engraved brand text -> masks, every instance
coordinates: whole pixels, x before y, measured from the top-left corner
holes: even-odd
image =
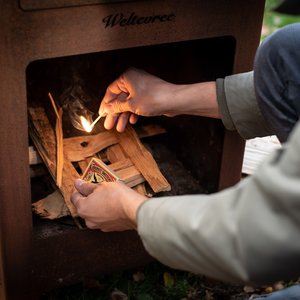
[[[159,22],[167,22],[174,21],[175,19],[175,14],[172,13],[170,14],[153,15],[149,16],[138,16],[133,11],[130,15],[126,16],[122,13],[118,13],[106,16],[107,17],[103,18],[103,23],[105,24],[105,28],[117,26],[118,25],[124,27],[122,26],[134,25],[149,24]]]

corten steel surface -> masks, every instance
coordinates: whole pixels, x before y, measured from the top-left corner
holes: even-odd
[[[124,1],[117,3],[105,4],[100,1],[71,0],[68,8],[64,8],[61,1],[37,1],[31,0],[9,1],[1,0],[0,37],[0,102],[1,106],[0,131],[1,140],[0,155],[0,239],[1,243],[0,296],[4,299],[34,299],[34,294],[62,284],[75,282],[87,274],[93,275],[106,273],[118,269],[138,265],[150,259],[144,251],[138,237],[134,232],[106,234],[87,230],[56,230],[54,225],[49,224],[49,229],[40,232],[37,227],[34,231],[32,219],[28,151],[28,137],[26,83],[26,68],[32,61],[128,48],[227,36],[234,37],[236,45],[231,73],[247,71],[251,69],[254,55],[259,41],[264,4],[262,0],[244,1],[233,0],[185,1]],[[241,171],[244,143],[237,134],[225,131],[219,169],[219,187],[223,188],[233,184],[239,180]],[[161,15],[153,23],[145,24],[127,25],[105,26],[102,19],[121,12],[128,18],[133,13],[138,16],[146,16]]]

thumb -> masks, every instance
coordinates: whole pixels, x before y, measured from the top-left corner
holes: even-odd
[[[129,94],[124,92],[121,92],[120,94],[113,96],[115,97],[111,96],[110,97],[106,95],[103,99],[100,106],[99,110],[99,114],[101,115],[106,114],[113,114],[131,111],[129,104],[128,97],[129,99]]]
[[[79,179],[76,179],[74,184],[75,186],[75,187],[79,193],[85,196],[87,196],[92,193],[96,189],[98,185],[93,183],[87,182],[83,180]]]
[[[110,114],[116,114],[128,112],[133,112],[134,114],[134,111],[132,111],[131,103],[127,100],[120,100],[118,97],[117,99],[113,101],[108,105],[108,109]]]

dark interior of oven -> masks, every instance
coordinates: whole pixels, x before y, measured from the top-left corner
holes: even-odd
[[[55,58],[35,61],[29,64],[26,71],[28,104],[33,105],[42,105],[49,111],[50,102],[46,100],[49,90],[53,94],[54,98],[59,100],[64,91],[75,82],[81,85],[88,102],[84,102],[90,111],[97,113],[100,102],[108,85],[125,70],[129,67],[139,68],[170,82],[177,84],[186,84],[213,80],[231,74],[235,50],[235,41],[233,37],[222,37],[172,43],[106,51],[81,55]],[[164,134],[142,140],[145,145],[149,147],[162,172],[172,186],[172,191],[160,193],[163,195],[173,195],[203,193],[210,193],[217,190],[220,169],[224,132],[221,120],[192,116],[179,116],[171,118],[164,117],[146,118],[141,118],[135,126],[137,130],[141,124],[153,123],[162,125],[168,131]],[[31,178],[32,201],[38,200],[53,191],[54,186],[52,178],[46,172],[39,176]],[[66,117],[64,121],[64,136],[69,137],[83,133],[73,127]],[[50,224],[48,220],[43,222],[34,216],[34,228],[39,229],[41,224]],[[49,112],[50,121],[54,122],[53,113]],[[50,225],[55,226],[55,221]]]

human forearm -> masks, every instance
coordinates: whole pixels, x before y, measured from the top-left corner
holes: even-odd
[[[216,118],[220,117],[218,106],[216,91],[216,82],[203,82],[199,83],[184,85],[172,85],[171,91],[168,95],[168,99],[165,101],[168,103],[169,107],[164,115],[172,116],[182,114],[195,115]]]
[[[279,150],[271,155],[260,167],[257,173],[245,179],[236,186],[215,194],[171,197],[152,199],[141,205],[138,211],[138,231],[146,248],[150,254],[162,262],[176,268],[204,274],[208,276],[227,281],[252,282],[259,284],[271,282],[283,279],[290,279],[297,275],[300,258],[300,223],[299,219],[300,209],[299,203],[300,195],[300,173],[299,169],[300,159],[300,122],[296,131],[284,150]]]
[[[138,231],[141,238],[146,249],[150,254],[161,262],[173,268],[205,275],[219,280],[235,282],[245,282],[249,281],[245,266],[239,257],[237,243],[238,234],[231,222],[235,222],[233,201],[226,199],[224,192],[212,195],[191,195],[151,199],[146,203],[142,204],[138,211]]]
[[[99,114],[106,114],[105,127],[110,129],[116,126],[117,130],[123,132],[128,122],[135,124],[139,115],[146,116],[157,116],[162,115],[173,116],[185,114],[216,118],[221,118],[226,128],[230,130],[237,130],[243,138],[248,138],[273,134],[271,133],[262,115],[258,106],[254,90],[253,73],[251,72],[228,76],[223,80],[212,81],[189,84],[174,84],[166,81],[141,70],[133,69],[129,69],[109,86],[101,104]]]
[[[187,84],[177,85],[166,81],[150,74],[144,71],[131,68],[125,72],[118,78],[108,86],[106,93],[101,103],[99,110],[99,115],[106,115],[106,117],[104,125],[106,129],[111,129],[115,126],[118,131],[123,132],[128,122],[134,124],[137,120],[138,116],[157,116],[162,115],[173,116],[183,114],[187,114],[217,118],[219,118],[219,113],[216,92],[216,86],[215,82],[205,82],[193,84]]]
[[[144,202],[149,198],[141,195],[133,191],[132,190],[132,194],[129,201],[126,197],[121,197],[122,209],[124,212],[124,214],[130,223],[131,225],[131,229],[137,229],[137,212],[139,208],[142,204]]]

